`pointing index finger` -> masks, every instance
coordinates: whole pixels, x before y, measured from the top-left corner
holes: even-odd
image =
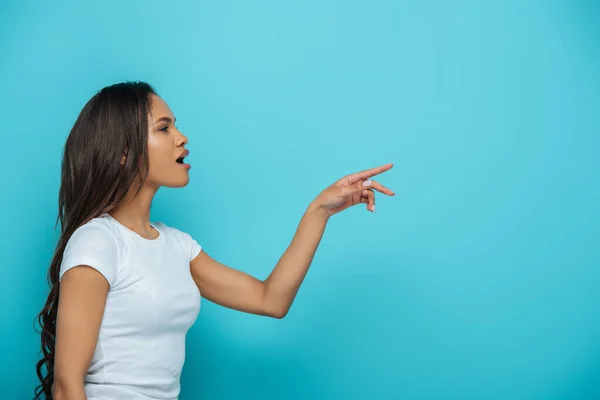
[[[389,170],[394,166],[390,163],[384,165],[366,170],[356,173],[352,174],[347,177],[348,181],[348,184],[353,184],[361,180],[365,180]]]

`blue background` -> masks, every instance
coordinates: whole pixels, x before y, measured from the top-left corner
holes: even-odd
[[[285,320],[273,320],[228,310],[205,301],[198,320],[188,335],[181,399],[600,399],[600,168],[598,158],[600,147],[600,4],[593,1],[275,1],[150,2],[146,1],[12,1],[0,3],[0,102],[2,142],[2,219],[0,265],[0,386],[5,399],[28,399],[33,394],[40,339],[31,326],[47,295],[45,276],[58,234],[54,233],[61,152],[66,136],[83,105],[100,87],[125,80],[148,80],[169,103],[189,141],[192,183],[184,189],[163,189],[155,200],[152,217],[191,233],[217,260],[264,279],[286,248],[307,205],[326,186],[348,173],[393,161],[396,167],[379,178],[398,193],[394,199],[379,197],[375,215],[358,206],[333,218],[295,303]]]

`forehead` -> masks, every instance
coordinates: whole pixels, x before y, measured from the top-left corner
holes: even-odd
[[[151,95],[151,106],[149,110],[149,119],[154,122],[162,117],[168,117],[174,119],[173,114],[168,105],[162,98],[156,95]]]

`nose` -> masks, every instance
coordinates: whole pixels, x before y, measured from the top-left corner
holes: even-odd
[[[188,139],[183,133],[179,132],[179,135],[177,139],[177,146],[180,146],[185,145],[188,143]]]

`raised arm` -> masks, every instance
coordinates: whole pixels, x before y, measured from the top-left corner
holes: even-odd
[[[53,392],[54,400],[87,400],[84,388],[85,376],[89,367],[97,343],[100,326],[109,289],[109,284],[103,275],[94,269],[87,266],[82,265],[73,268],[66,272],[62,278],[60,285],[60,293],[57,317]]]
[[[331,216],[357,204],[364,203],[370,211],[375,212],[374,190],[390,196],[394,195],[393,191],[368,178],[393,168],[391,163],[383,166],[346,176],[323,191],[310,205],[304,214],[289,246],[283,254],[267,279],[260,280],[250,275],[219,263],[203,251],[191,262],[192,275],[203,297],[223,306],[245,312],[279,318],[283,318],[289,310],[312,262],[328,221]]]
[[[325,228],[327,218],[321,214],[313,207],[309,207],[302,219],[291,243],[267,279],[262,281],[244,272],[231,268],[218,262],[203,251],[191,262],[192,275],[200,291],[204,297],[217,304],[240,311],[277,318],[283,318],[289,309],[301,283],[307,272]]]

